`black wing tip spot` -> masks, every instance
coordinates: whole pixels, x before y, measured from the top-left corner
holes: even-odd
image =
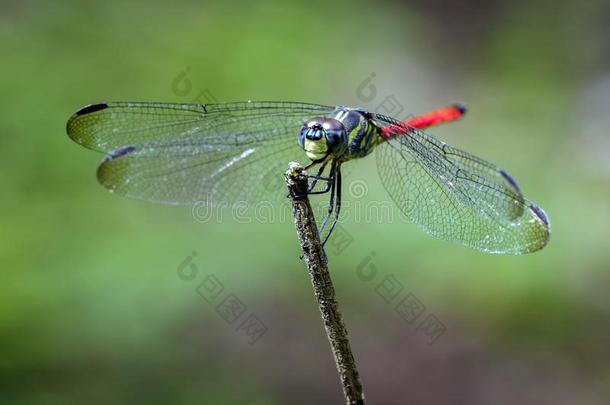
[[[93,103],[95,104],[90,104],[85,106],[78,110],[75,114],[78,116],[89,114],[98,111],[108,108],[108,104],[106,103]]]
[[[111,162],[136,150],[135,146],[123,146],[108,153],[98,167],[97,172],[97,176],[98,182],[108,189],[109,191],[114,192],[120,187],[120,181],[117,177],[115,171]]]
[[[530,208],[533,213],[547,226],[549,225],[549,221],[548,217],[542,208],[534,204],[530,204]]]
[[[500,172],[500,173],[505,180],[519,193],[520,193],[520,189],[515,179],[507,172],[501,169]]]
[[[111,160],[116,159],[120,157],[135,151],[136,148],[133,146],[125,146],[120,148],[119,148],[108,153],[106,156],[105,160]]]

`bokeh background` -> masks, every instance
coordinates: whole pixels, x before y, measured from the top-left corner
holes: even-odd
[[[553,224],[552,241],[542,252],[524,256],[492,256],[433,239],[398,218],[391,221],[361,221],[346,215],[339,234],[350,243],[330,243],[330,266],[368,401],[374,404],[602,404],[610,402],[610,273],[609,230],[610,222],[610,8],[607,1],[444,1],[236,2],[55,2],[10,0],[0,4],[0,186],[0,402],[9,404],[130,403],[280,404],[343,403],[340,386],[290,220],[245,223],[228,215],[221,221],[195,221],[191,208],[156,205],[113,196],[95,182],[95,169],[102,157],[71,142],[65,133],[66,118],[81,105],[102,100],[195,101],[260,99],[355,105],[384,111],[390,98],[399,116],[424,112],[455,101],[469,102],[470,110],[465,120],[429,132],[509,169],[529,197],[545,208]],[[348,178],[365,193],[347,195],[347,201],[388,201],[376,173],[374,158],[353,165]],[[238,298],[245,311],[231,324],[217,307],[227,297]],[[404,299],[423,308],[417,319],[405,319],[394,309]],[[225,289],[209,304],[199,288],[205,280],[221,283]],[[266,332],[253,337],[241,326],[246,319],[259,319]],[[404,287],[396,298],[383,295],[389,281]],[[421,324],[428,319],[442,326],[442,333],[432,333]]]

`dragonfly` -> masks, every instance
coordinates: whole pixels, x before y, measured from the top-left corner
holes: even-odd
[[[320,229],[327,229],[325,243],[341,215],[342,168],[353,161],[375,155],[380,180],[393,202],[408,219],[432,237],[461,244],[487,253],[522,254],[540,250],[548,243],[551,230],[549,218],[542,208],[525,197],[515,179],[505,170],[481,158],[447,144],[424,131],[430,127],[457,120],[466,113],[464,104],[454,104],[420,115],[401,120],[360,108],[280,101],[242,101],[200,104],[142,102],[102,102],[84,106],[73,114],[67,122],[67,133],[72,140],[87,148],[107,154],[96,171],[99,182],[110,191],[129,197],[155,202],[174,204],[195,204],[203,201],[210,206],[239,203],[256,204],[281,194],[285,198],[286,190],[265,188],[265,176],[271,173],[281,179],[288,162],[307,160],[306,170],[312,170],[309,193],[329,193],[328,209]]]

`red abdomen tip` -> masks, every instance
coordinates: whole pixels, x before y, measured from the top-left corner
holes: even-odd
[[[423,129],[428,127],[437,125],[442,123],[454,121],[462,117],[467,112],[467,106],[462,103],[457,103],[425,114],[420,115],[403,121],[396,125],[392,125],[382,128],[381,136],[385,137],[389,137],[409,129]]]

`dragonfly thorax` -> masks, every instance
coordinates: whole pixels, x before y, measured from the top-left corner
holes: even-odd
[[[346,129],[342,122],[333,118],[315,117],[305,122],[298,137],[298,143],[304,150],[307,156],[313,161],[320,161],[324,160],[328,157],[341,155],[347,149],[348,143],[348,138]]]

